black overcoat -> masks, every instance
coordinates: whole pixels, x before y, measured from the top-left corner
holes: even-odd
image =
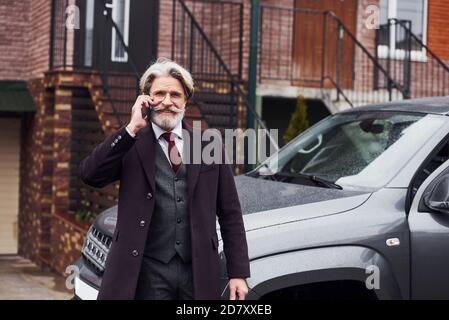
[[[120,179],[117,223],[107,260],[98,299],[134,299],[144,249],[155,203],[155,146],[157,142],[150,124],[139,132],[137,138],[131,137],[123,127],[108,137],[94,149],[92,153],[80,163],[79,173],[83,182],[93,187],[100,188]],[[247,244],[240,205],[230,164],[187,164],[188,206],[191,230],[192,264],[194,279],[194,299],[220,299],[218,243],[216,228],[216,217],[218,217],[226,258],[228,278],[245,278],[250,276]],[[192,128],[183,121],[183,127],[190,137],[184,147],[193,146]],[[204,148],[203,142],[200,147]]]

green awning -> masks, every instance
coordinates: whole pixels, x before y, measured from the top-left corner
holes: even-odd
[[[36,107],[32,98],[27,88],[25,81],[0,81],[0,112],[32,112],[36,111]]]

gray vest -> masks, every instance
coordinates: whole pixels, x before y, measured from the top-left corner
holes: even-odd
[[[183,162],[175,175],[172,169],[171,165],[158,142],[156,142],[155,155],[155,206],[149,228],[144,255],[151,257],[167,264],[173,256],[178,253],[184,262],[191,262],[191,249],[190,226],[188,211],[188,202],[187,173],[185,164]]]

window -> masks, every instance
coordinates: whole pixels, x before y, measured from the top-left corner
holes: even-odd
[[[411,199],[410,203],[412,202],[415,195],[417,191],[423,182],[441,165],[449,159],[449,142],[447,142],[435,150],[435,154],[422,165],[414,178],[412,183],[411,194]]]
[[[426,43],[427,5],[427,0],[380,0],[380,28],[378,31],[378,56],[385,59],[389,54],[391,58],[402,59],[405,57],[405,49],[407,49],[407,42],[406,31],[401,25],[389,24],[389,19],[396,19],[402,21],[402,23],[411,29],[413,34],[419,38],[421,42]],[[423,47],[416,41],[412,39],[411,44],[411,59],[415,61],[425,61],[425,52]]]
[[[112,5],[112,16],[113,20],[117,26],[123,38],[125,45],[128,46],[129,34],[129,12],[130,0],[113,0]],[[114,27],[112,29],[111,54],[111,61],[118,62],[128,62],[128,57],[127,53],[119,36]]]
[[[86,15],[85,30],[86,28],[85,42],[84,65],[88,67],[92,67],[92,58],[93,42],[94,20],[94,0],[87,0],[86,3]]]

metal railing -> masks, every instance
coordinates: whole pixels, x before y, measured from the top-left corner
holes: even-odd
[[[267,80],[271,83],[279,82],[281,84],[288,83],[296,85],[313,85],[318,86],[321,81],[321,76],[320,69],[321,61],[320,56],[316,54],[317,50],[321,51],[322,41],[320,32],[318,37],[311,36],[308,32],[312,28],[317,25],[322,26],[323,15],[321,11],[310,9],[298,9],[266,5],[262,5],[260,10],[258,68],[259,69],[258,76],[259,82],[263,82]]]
[[[173,0],[172,59],[180,63],[188,68],[196,81],[197,90],[203,92],[209,92],[213,94],[228,94],[231,98],[230,103],[236,106],[241,105],[253,114],[257,123],[265,132],[270,142],[276,148],[278,147],[277,142],[271,137],[267,128],[261,118],[247,99],[241,84],[241,78],[235,75],[226,63],[208,35],[196,19],[193,13],[184,1],[180,0]],[[237,107],[234,111],[236,117]],[[241,74],[241,70],[237,73]]]
[[[401,84],[404,89],[404,97],[411,98],[426,96],[442,96],[449,93],[449,67],[430,49],[423,43],[422,39],[412,32],[412,24],[410,20],[388,19],[388,23],[382,25],[377,29],[375,42],[376,52],[376,57],[380,63],[387,71],[396,82]],[[375,80],[379,88],[383,88],[387,85],[385,79],[376,72],[375,75]]]
[[[253,107],[248,103],[245,92],[242,86],[243,24],[243,4],[229,1],[189,0],[173,0],[172,36],[172,59],[184,66],[191,72],[196,82],[197,92],[226,95],[233,108],[229,118],[228,125],[231,129],[235,126],[238,106],[242,106],[254,115],[256,121],[261,128],[266,129],[265,125]],[[114,71],[109,56],[110,52],[107,48],[106,37],[101,37],[95,40],[97,50],[93,50],[93,56],[91,60],[95,62],[93,67],[86,62],[85,51],[85,46],[81,45],[85,40],[81,31],[66,29],[67,9],[74,0],[52,0],[52,13],[50,59],[50,70],[81,70],[98,71],[101,77],[104,95],[109,100],[118,123],[122,125],[121,115],[129,111],[129,97],[134,96],[138,88],[139,70],[136,69],[131,46],[127,46],[117,25],[113,20],[110,6],[104,6],[105,22],[100,25],[100,34],[108,34],[111,27],[115,29],[123,49],[128,55],[129,62],[132,71],[128,73],[129,79],[123,79],[123,73]],[[80,21],[85,21],[85,12],[80,12],[81,16]],[[124,91],[122,84],[126,80],[128,88]],[[269,136],[274,146],[278,146]],[[103,6],[107,1],[103,0]]]
[[[333,12],[299,8],[294,8],[262,5],[259,35],[259,83],[276,83],[320,89],[324,96],[329,96],[333,102],[343,102],[352,107],[369,103],[374,103],[406,98],[404,86],[394,79],[385,68],[376,58],[375,53],[365,47]],[[386,86],[380,87],[376,80],[382,77]]]
[[[183,0],[186,6],[203,31],[219,54],[233,76],[239,79],[242,79],[243,47],[243,4],[230,1],[202,0]],[[181,38],[180,49],[185,45],[184,41],[188,35],[184,33],[184,38]]]
[[[354,35],[333,12],[327,11],[323,13],[323,33],[322,38],[323,42],[321,58],[322,58],[321,71],[321,83],[320,88],[325,91],[330,88],[335,89],[336,95],[333,99],[336,103],[342,99],[352,107],[372,103],[380,103],[388,101],[399,100],[407,98],[405,87],[395,80],[391,75],[380,63],[376,58],[374,53],[367,49]],[[379,88],[375,80],[375,73],[379,74],[387,85],[383,88]]]

